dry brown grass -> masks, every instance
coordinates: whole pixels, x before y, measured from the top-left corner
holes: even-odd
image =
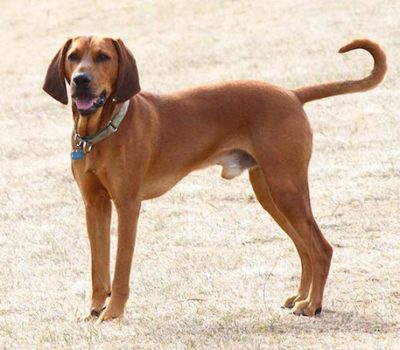
[[[0,112],[0,347],[9,349],[44,348],[54,349],[115,348],[172,349],[195,348],[248,349],[259,348],[378,349],[397,348],[400,331],[400,249],[399,229],[400,165],[399,90],[400,2],[387,0],[315,1],[160,1],[32,1],[8,0],[1,5]],[[95,33],[122,37],[137,57],[143,89],[154,91],[165,91],[215,81],[243,78],[254,78],[292,87],[340,78],[362,76],[372,65],[367,53],[354,52],[343,57],[335,54],[337,49],[354,37],[369,37],[380,42],[387,52],[391,69],[384,84],[372,92],[323,100],[306,106],[315,132],[315,148],[310,170],[310,182],[314,212],[322,229],[335,248],[333,263],[325,295],[324,313],[318,318],[298,318],[279,308],[280,301],[297,288],[299,261],[292,244],[255,201],[246,175],[229,183],[220,179],[216,168],[192,174],[164,197],[144,204],[140,224],[131,285],[131,295],[124,319],[99,326],[78,320],[87,312],[90,297],[89,254],[82,203],[69,169],[70,110],[52,101],[40,89],[48,61],[67,37],[83,33]],[[115,222],[112,241],[115,246]]]

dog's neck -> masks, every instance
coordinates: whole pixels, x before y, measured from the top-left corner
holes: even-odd
[[[104,106],[93,114],[87,117],[81,116],[74,104],[72,106],[73,118],[75,127],[77,132],[81,137],[85,137],[90,136],[95,134],[109,122],[113,115],[117,113],[120,106],[117,105],[109,99],[104,105]]]

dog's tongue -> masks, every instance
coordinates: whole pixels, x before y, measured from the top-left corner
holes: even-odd
[[[77,97],[75,100],[76,105],[78,109],[82,110],[86,110],[91,108],[96,101],[98,99],[95,97]]]

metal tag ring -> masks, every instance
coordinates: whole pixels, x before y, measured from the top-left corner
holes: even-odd
[[[82,145],[83,141],[77,133],[75,133],[74,140],[74,142],[78,148]]]
[[[85,154],[90,152],[92,148],[92,144],[88,142],[83,141],[82,143],[82,147]]]

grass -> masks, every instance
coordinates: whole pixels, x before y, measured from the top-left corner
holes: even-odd
[[[258,349],[262,348],[375,349],[397,348],[400,329],[400,219],[400,132],[398,121],[399,81],[397,77],[400,39],[398,23],[399,2],[382,0],[321,2],[317,1],[220,1],[216,2],[169,0],[102,2],[98,1],[38,2],[16,0],[3,3],[0,19],[2,56],[0,63],[0,267],[0,348],[97,349]],[[246,175],[229,182],[220,179],[217,167],[194,173],[163,197],[144,203],[140,221],[131,284],[131,296],[123,319],[98,326],[81,321],[88,309],[90,296],[90,259],[81,198],[70,173],[69,140],[72,125],[69,107],[59,105],[40,90],[48,63],[66,38],[83,33],[96,33],[122,38],[136,55],[143,90],[164,91],[229,79],[253,78],[293,87],[342,78],[355,78],[367,73],[372,63],[367,54],[356,52],[341,56],[334,52],[354,37],[368,37],[381,43],[388,55],[390,70],[384,84],[371,92],[317,101],[306,106],[314,131],[314,153],[310,169],[310,184],[314,213],[325,235],[335,248],[322,316],[310,319],[296,317],[279,308],[281,300],[296,289],[299,276],[299,261],[292,244],[255,201]],[[113,221],[112,237],[114,249],[116,227]]]

